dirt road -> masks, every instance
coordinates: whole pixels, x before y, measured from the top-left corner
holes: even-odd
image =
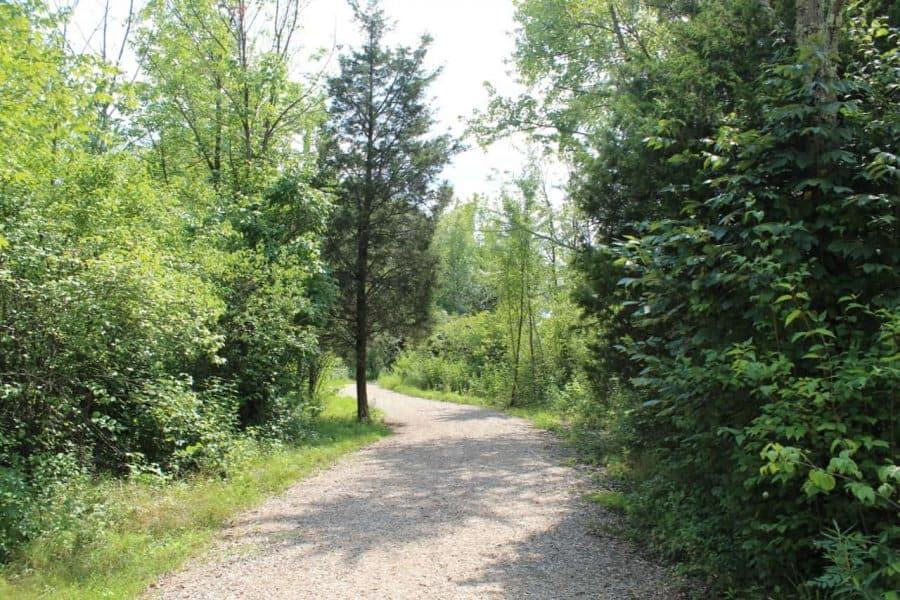
[[[236,519],[214,551],[160,582],[148,595],[167,599],[422,598],[592,598],[615,599],[675,598],[665,571],[644,559],[629,545],[603,533],[603,524],[615,518],[581,499],[589,485],[583,474],[564,464],[562,451],[552,437],[529,426],[525,421],[483,408],[432,402],[371,387],[369,392],[375,406],[385,413],[396,434],[369,447]]]

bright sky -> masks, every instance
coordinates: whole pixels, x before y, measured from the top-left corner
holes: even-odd
[[[483,82],[488,81],[502,94],[513,95],[520,91],[507,61],[514,49],[514,9],[512,0],[381,0],[387,16],[395,22],[395,30],[387,37],[390,44],[416,45],[423,33],[431,34],[433,42],[429,55],[429,66],[444,68],[431,90],[439,132],[448,130],[460,136],[465,128],[464,120],[486,105],[488,98]],[[495,195],[509,178],[520,173],[525,163],[525,142],[522,138],[497,143],[485,151],[472,140],[467,140],[468,150],[457,155],[443,174],[453,185],[459,198],[466,198],[475,193]],[[345,0],[309,0],[304,13],[304,50],[358,45],[358,28]],[[102,16],[105,0],[80,0],[74,22],[80,31],[70,32],[70,36],[91,37],[90,32]],[[114,15],[127,12],[126,0],[112,0],[110,4]],[[336,70],[338,62],[333,58],[328,66]],[[121,39],[111,31],[110,40]],[[558,168],[547,166],[551,173]]]
[[[511,95],[519,91],[507,61],[514,49],[513,33],[514,28],[512,0],[383,0],[382,5],[386,13],[395,23],[395,30],[387,37],[390,44],[416,45],[423,34],[431,34],[433,42],[429,55],[429,67],[442,67],[443,71],[432,87],[435,113],[441,132],[448,129],[460,136],[465,128],[464,120],[487,105],[488,96],[483,83],[488,80],[499,92]],[[458,197],[466,198],[475,193],[496,193],[507,178],[504,173],[518,174],[524,166],[523,142],[500,141],[485,151],[472,140],[467,140],[468,150],[456,156],[444,175],[454,186]],[[340,0],[312,0],[307,10],[307,41],[310,46],[331,47],[333,43],[352,46],[359,43],[358,28],[346,3]]]

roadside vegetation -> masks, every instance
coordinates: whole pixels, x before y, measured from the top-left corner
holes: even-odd
[[[76,52],[68,35],[78,24],[66,4],[26,0],[0,4],[0,197],[0,597],[127,597],[200,548],[227,518],[320,466],[387,433],[378,423],[354,425],[327,388],[330,378],[346,374],[337,344],[324,338],[340,288],[322,254],[342,187],[319,164],[328,160],[326,89],[312,77],[297,49],[302,1],[218,3],[212,0],[158,0],[131,4],[123,28],[114,25],[112,4],[98,16],[93,44]],[[137,73],[125,73],[127,55],[136,63]]]
[[[222,472],[199,472],[178,480],[157,475],[119,479],[84,479],[71,482],[55,496],[56,506],[46,507],[44,517],[54,522],[43,534],[17,549],[12,559],[0,572],[0,596],[13,600],[50,597],[67,599],[126,598],[137,596],[162,574],[177,568],[187,558],[207,548],[230,518],[352,452],[389,434],[377,414],[372,423],[357,422],[355,399],[329,393],[320,416],[310,425],[303,441],[293,444],[262,444],[247,439],[228,459]]]

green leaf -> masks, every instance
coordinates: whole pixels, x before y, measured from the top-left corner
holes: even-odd
[[[811,470],[809,474],[809,479],[812,484],[821,491],[828,492],[832,491],[836,485],[836,480],[832,475],[821,469]]]
[[[856,498],[866,504],[873,504],[875,501],[875,492],[872,487],[864,483],[858,482],[851,482],[846,486]]]
[[[796,309],[789,313],[785,320],[785,327],[788,327],[794,321],[801,316],[803,313],[800,309]]]
[[[900,466],[894,465],[886,465],[878,468],[878,474],[880,481],[884,482],[895,481],[900,482]]]

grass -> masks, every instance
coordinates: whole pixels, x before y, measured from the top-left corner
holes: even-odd
[[[424,389],[405,384],[399,376],[391,374],[386,374],[379,377],[377,383],[387,389],[408,395],[451,403],[473,405],[493,408],[530,421],[535,427],[559,433],[564,432],[564,423],[563,416],[551,408],[539,406],[512,407],[500,406],[483,398],[436,390]]]
[[[602,490],[594,493],[585,495],[584,499],[608,509],[620,512],[627,512],[628,505],[626,496],[619,492],[606,490]]]
[[[333,463],[342,456],[388,435],[389,431],[382,423],[360,424],[355,421],[355,399],[332,397],[317,422],[313,440],[299,447],[281,449],[267,453],[254,453],[234,468],[230,478],[206,476],[159,485],[130,481],[102,481],[93,483],[90,494],[105,498],[105,520],[89,523],[89,527],[55,532],[26,546],[15,560],[0,571],[0,597],[8,600],[47,598],[71,600],[134,598],[161,575],[178,567],[188,558],[206,549],[229,518],[284,490],[299,479]]]

